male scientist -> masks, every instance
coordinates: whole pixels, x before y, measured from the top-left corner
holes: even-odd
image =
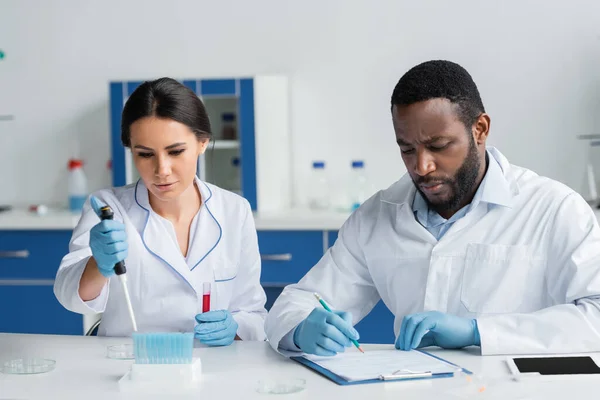
[[[600,228],[591,208],[582,197],[567,186],[510,163],[501,152],[485,145],[490,129],[490,117],[485,111],[477,86],[465,68],[448,61],[429,61],[413,67],[398,81],[391,98],[391,111],[395,135],[407,173],[390,187],[377,193],[352,214],[340,230],[338,239],[322,258],[298,283],[286,287],[271,309],[265,325],[270,344],[278,351],[299,352],[328,356],[342,351],[360,336],[352,326],[366,316],[381,298],[395,316],[396,349],[407,350],[429,346],[448,348],[480,346],[482,355],[584,352],[600,350]],[[330,313],[318,304],[312,292],[317,292],[335,311]]]

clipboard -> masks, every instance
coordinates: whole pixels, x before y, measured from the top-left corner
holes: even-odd
[[[396,374],[382,375],[375,379],[355,380],[348,380],[302,356],[295,356],[290,358],[308,368],[311,369],[335,383],[342,386],[388,382],[407,381],[444,378],[449,378],[454,376],[455,372],[445,373],[432,373],[428,371],[406,371],[398,370]],[[472,375],[472,372],[442,358],[421,350],[413,350],[448,364],[455,367],[457,372],[460,371],[465,374]],[[393,351],[400,351],[398,350],[390,350]]]

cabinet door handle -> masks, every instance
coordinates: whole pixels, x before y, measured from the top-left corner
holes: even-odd
[[[292,259],[292,254],[290,253],[286,253],[282,254],[261,254],[261,260],[264,261],[291,261]]]
[[[54,279],[0,279],[0,287],[5,286],[54,286]]]
[[[28,258],[30,254],[28,250],[19,250],[15,251],[0,251],[0,258]]]

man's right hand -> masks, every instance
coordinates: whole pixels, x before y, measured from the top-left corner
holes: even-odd
[[[330,312],[321,308],[315,308],[304,321],[299,324],[295,330],[293,337],[295,345],[307,354],[314,354],[320,356],[333,356],[340,352],[344,352],[346,347],[350,347],[352,343],[350,339],[359,340],[359,333],[352,326],[352,318],[350,313],[339,311]]]

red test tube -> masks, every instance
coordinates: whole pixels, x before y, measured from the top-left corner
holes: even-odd
[[[203,292],[202,313],[210,311],[210,303],[211,287],[211,283],[209,282],[204,282],[203,285]]]

